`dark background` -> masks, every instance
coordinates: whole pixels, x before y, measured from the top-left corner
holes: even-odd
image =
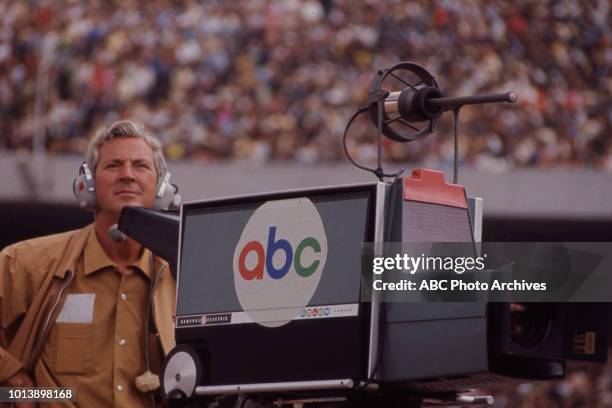
[[[567,242],[612,241],[612,219],[592,219],[570,220],[564,219],[485,217],[483,225],[483,240],[491,242],[517,241],[534,242]],[[93,221],[92,215],[72,205],[24,202],[0,203],[0,248],[21,240],[53,233],[65,231],[81,227]]]

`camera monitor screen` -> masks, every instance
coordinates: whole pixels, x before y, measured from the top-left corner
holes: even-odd
[[[182,214],[176,328],[177,344],[189,344],[199,353],[203,368],[203,385],[223,385],[320,380],[364,377],[366,371],[369,325],[369,304],[360,302],[361,264],[362,242],[373,241],[376,184],[366,184],[184,204]]]

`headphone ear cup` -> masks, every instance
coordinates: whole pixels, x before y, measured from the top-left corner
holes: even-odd
[[[156,210],[175,210],[179,208],[181,203],[181,197],[178,193],[178,187],[174,184],[168,183],[161,195],[161,197],[157,196],[152,208]]]
[[[178,193],[179,189],[175,184],[170,183],[171,173],[166,170],[159,178],[157,187],[156,188],[156,198],[152,207],[155,210],[177,210],[181,203],[181,197]]]
[[[97,203],[96,195],[94,186],[88,184],[86,176],[83,174],[79,174],[75,179],[73,183],[73,191],[77,204],[82,210],[89,211],[94,211],[96,207]]]

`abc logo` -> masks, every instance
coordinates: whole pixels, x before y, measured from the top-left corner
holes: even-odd
[[[255,211],[245,226],[235,249],[233,263],[235,288],[238,299],[244,311],[253,321],[268,327],[277,327],[285,324],[298,316],[301,309],[309,303],[319,283],[325,264],[327,253],[327,241],[321,217],[313,203],[307,198],[266,202]]]
[[[240,252],[238,263],[239,270],[242,277],[247,280],[256,279],[263,279],[264,275],[264,266],[269,276],[273,279],[282,279],[289,271],[292,265],[297,274],[305,278],[311,276],[317,269],[320,264],[320,260],[314,260],[307,266],[302,265],[302,255],[307,248],[311,249],[316,253],[321,253],[321,247],[319,241],[313,237],[307,237],[300,242],[294,252],[291,243],[285,239],[276,239],[277,226],[270,226],[268,234],[267,245],[265,252],[261,243],[254,240],[247,243]],[[282,251],[284,258],[282,265],[278,268],[273,264],[274,254],[278,251]],[[253,252],[257,259],[255,266],[250,270],[246,265],[246,258]]]

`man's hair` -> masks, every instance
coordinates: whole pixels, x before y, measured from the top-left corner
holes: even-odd
[[[163,175],[166,170],[166,162],[163,154],[162,145],[160,141],[146,130],[143,124],[139,122],[131,120],[122,120],[112,123],[109,127],[104,126],[99,129],[89,144],[86,155],[86,163],[94,175],[100,158],[100,147],[104,144],[116,138],[141,138],[152,148],[154,155],[154,162],[158,178]]]

